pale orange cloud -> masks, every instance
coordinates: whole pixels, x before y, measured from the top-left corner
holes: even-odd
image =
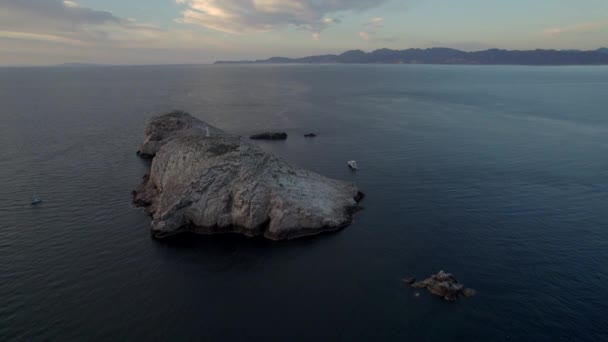
[[[558,36],[563,34],[572,33],[579,33],[594,32],[608,27],[608,20],[604,21],[594,22],[585,23],[581,23],[562,27],[549,28],[544,30],[543,33],[550,36]]]

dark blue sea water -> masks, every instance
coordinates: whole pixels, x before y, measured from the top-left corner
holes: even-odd
[[[475,340],[600,341],[608,338],[608,67],[350,66],[190,66],[54,68],[0,68],[0,340],[245,340],[252,337],[351,340]],[[148,216],[131,206],[131,192],[149,166],[135,155],[148,116],[173,109],[183,109],[227,131],[243,135],[266,130],[286,130],[291,136],[286,142],[261,144],[266,150],[325,175],[356,182],[368,195],[354,225],[336,234],[282,243],[231,236],[187,236],[161,242],[150,239]],[[477,297],[450,304],[423,292],[420,298],[400,280],[406,276],[426,277],[442,269],[454,273],[462,283],[479,291]],[[344,162],[356,158],[362,170],[351,174]],[[28,204],[34,192],[45,201],[34,209]],[[318,138],[305,140],[302,133],[318,133]]]

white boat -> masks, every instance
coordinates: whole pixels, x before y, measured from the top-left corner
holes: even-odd
[[[347,162],[348,166],[353,170],[358,170],[358,165],[356,161],[354,160],[352,160]]]
[[[31,205],[37,205],[42,203],[43,201],[39,198],[36,196],[32,196]]]

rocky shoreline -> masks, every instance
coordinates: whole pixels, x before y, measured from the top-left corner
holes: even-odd
[[[133,193],[134,204],[145,208],[152,217],[152,234],[156,239],[186,232],[201,234],[237,233],[249,236],[262,236],[274,240],[291,239],[339,230],[352,223],[353,215],[359,209],[358,202],[364,197],[352,183],[331,179],[292,165],[284,160],[266,153],[248,139],[228,134],[183,112],[173,112],[150,119],[145,130],[145,139],[138,151],[138,155],[152,159],[150,174],[145,176],[142,183]]]

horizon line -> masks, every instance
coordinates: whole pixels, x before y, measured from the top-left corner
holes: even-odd
[[[262,61],[274,58],[283,58],[296,59],[317,56],[338,56],[341,54],[352,51],[361,51],[367,53],[383,50],[399,51],[418,50],[446,49],[469,53],[489,51],[494,50],[514,52],[517,51],[549,51],[566,52],[570,51],[575,52],[596,52],[603,49],[607,49],[607,47],[602,46],[595,49],[584,50],[578,49],[545,49],[541,48],[529,49],[515,49],[493,48],[470,50],[463,50],[455,48],[437,46],[424,48],[415,47],[400,49],[380,48],[371,50],[355,49],[347,50],[339,54],[327,53],[323,53],[301,57],[270,56],[264,59],[216,60],[212,62],[176,63],[166,62],[168,63],[142,63],[138,64],[130,63],[111,63],[65,62],[57,64],[0,64],[0,68],[25,68],[48,67],[84,68],[89,67],[150,66],[185,66],[208,65],[213,65],[219,62],[225,62],[237,64],[240,62],[249,62]],[[283,63],[286,64],[311,64],[309,63]],[[338,63],[315,63],[318,64],[340,64]],[[513,65],[511,64],[495,64],[498,65]]]

